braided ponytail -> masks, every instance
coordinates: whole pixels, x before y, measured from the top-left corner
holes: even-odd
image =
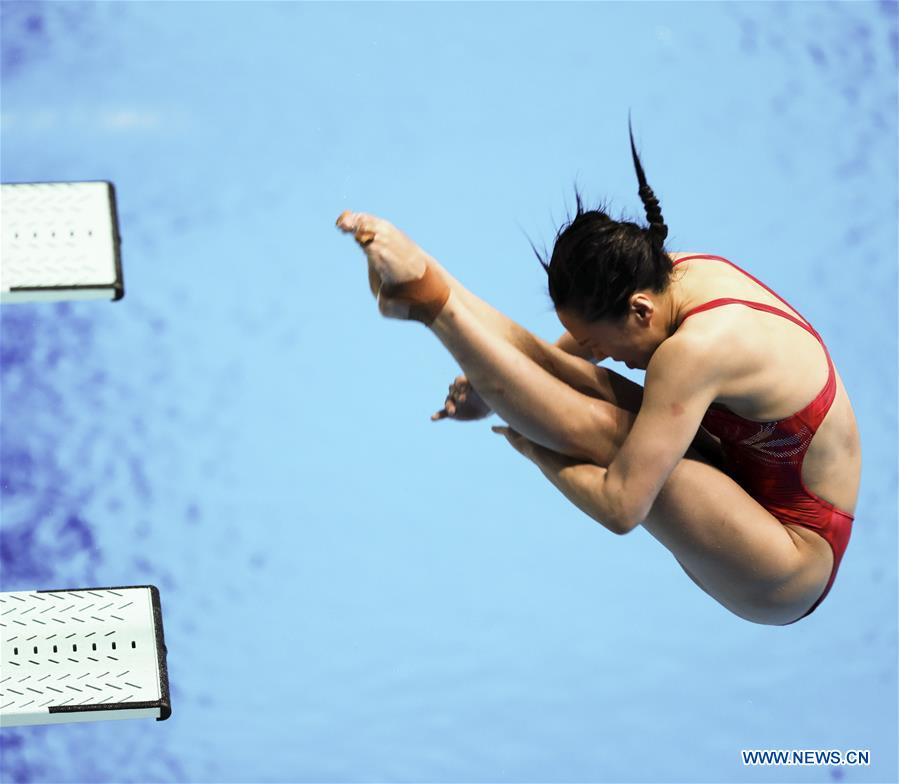
[[[632,155],[639,184],[639,194],[644,205],[649,224],[648,235],[654,251],[662,252],[664,241],[668,234],[668,228],[664,222],[659,203],[647,181],[635,147],[629,113],[629,130]]]
[[[581,198],[576,189],[577,213],[557,233],[549,264],[544,260],[531,243],[531,247],[547,274],[549,294],[556,310],[568,309],[590,322],[605,319],[616,321],[626,316],[630,307],[630,299],[636,291],[664,292],[667,288],[673,274],[673,262],[663,247],[668,233],[658,201],[647,183],[635,146],[629,116],[629,126],[632,155],[639,183],[639,193],[649,221],[649,228],[625,219],[615,220],[610,216],[606,204],[590,210],[584,210]]]

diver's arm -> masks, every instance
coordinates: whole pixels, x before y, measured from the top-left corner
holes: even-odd
[[[537,465],[549,481],[579,509],[609,530],[617,534],[623,534],[631,530],[620,525],[616,522],[614,513],[603,490],[607,469],[595,464],[571,457],[543,446],[527,438],[508,426],[493,426],[493,431],[504,436],[515,449]]]
[[[584,513],[613,533],[620,535],[628,533],[632,528],[620,525],[616,522],[614,512],[602,490],[608,470],[593,463],[581,462],[545,448],[530,441],[530,453],[526,455],[536,464],[547,479],[570,501]]]

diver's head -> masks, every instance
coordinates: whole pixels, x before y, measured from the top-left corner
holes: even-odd
[[[591,346],[596,356],[605,355],[644,369],[653,352],[668,335],[668,294],[674,264],[663,247],[668,232],[658,202],[647,183],[631,136],[631,149],[639,183],[639,191],[649,223],[648,228],[631,221],[612,219],[604,205],[592,210],[584,210],[580,194],[575,190],[577,213],[557,233],[549,264],[537,255],[548,276],[549,294],[561,322],[578,341]]]

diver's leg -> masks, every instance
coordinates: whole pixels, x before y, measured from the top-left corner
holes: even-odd
[[[444,277],[451,282],[451,294],[459,299],[478,320],[483,328],[514,346],[540,367],[584,396],[591,397],[613,404],[616,410],[615,419],[620,418],[620,409],[635,416],[625,418],[623,433],[627,432],[642,403],[643,387],[610,369],[597,366],[587,360],[573,355],[533,334],[466,289],[448,274]],[[705,459],[720,468],[724,464],[719,441],[700,427],[692,445]],[[481,394],[479,385],[469,376],[468,381]],[[624,439],[622,435],[615,439],[616,451]],[[621,427],[615,427],[620,434]]]
[[[777,625],[789,623],[803,615],[821,594],[831,574],[834,555],[828,543],[817,533],[781,523],[732,478],[708,463],[688,457],[679,461],[663,486],[642,526],[673,554],[689,577],[703,590],[726,608],[743,618],[757,623]]]
[[[448,300],[429,327],[454,357],[471,383],[494,412],[525,437],[552,450],[607,466],[622,442],[636,416],[631,412],[577,390],[545,370],[510,343],[487,329],[455,293],[451,292]],[[583,437],[586,432],[592,434],[589,439]]]
[[[428,264],[455,296],[458,302],[462,302],[487,330],[508,342],[549,373],[586,395],[611,402],[634,413],[638,412],[642,396],[642,387],[617,373],[574,355],[534,334],[467,289],[434,258],[387,222],[363,213],[343,213],[338,220],[338,226],[345,231],[352,231],[368,255],[368,277],[370,289],[377,300],[383,284],[382,277],[376,267],[380,267],[382,273],[395,271],[397,258],[418,256],[421,269]],[[375,237],[387,247],[381,248],[376,260]],[[391,250],[395,255],[394,259],[389,258]],[[389,269],[385,270],[385,259]]]
[[[572,354],[536,335],[504,314],[464,286],[433,258],[428,258],[459,300],[464,303],[485,328],[509,342],[545,370],[577,390],[587,395],[611,402],[634,413],[638,412],[642,397],[642,387],[608,368],[596,366],[593,362]]]

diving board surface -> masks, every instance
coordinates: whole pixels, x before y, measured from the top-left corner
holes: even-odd
[[[45,183],[3,183],[0,187],[0,303],[97,299],[118,300],[124,296],[115,187],[107,181]]]
[[[167,719],[171,713],[166,658],[159,591],[154,585],[125,587],[0,593],[0,727],[135,718]]]

